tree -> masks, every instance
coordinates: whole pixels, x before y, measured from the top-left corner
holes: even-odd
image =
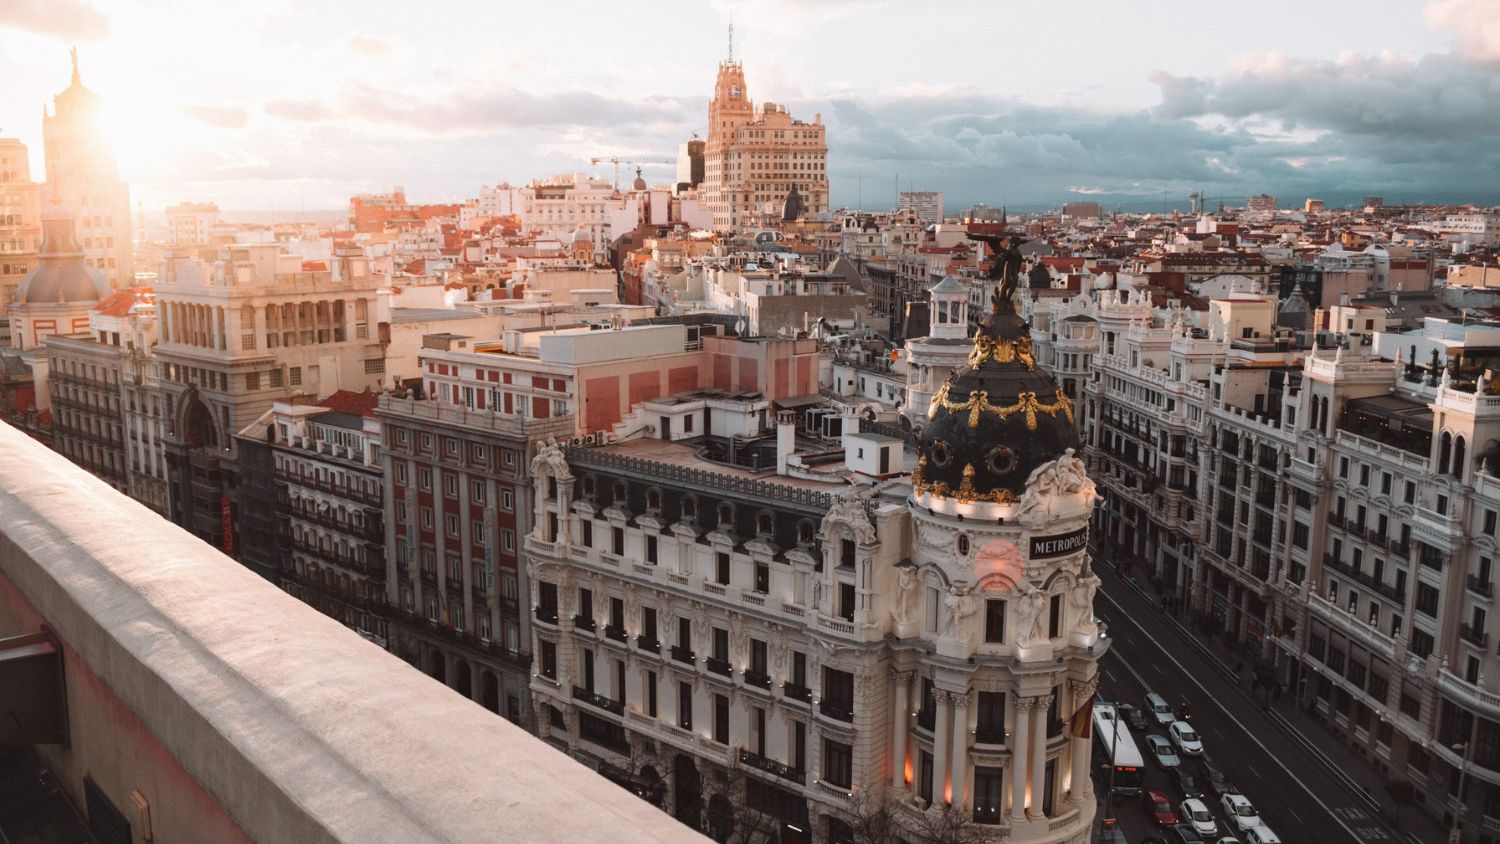
[[[895,805],[888,801],[877,804],[866,791],[856,798],[850,826],[852,844],[902,844],[907,841],[916,844],[979,844],[990,839],[991,828],[972,822],[968,807],[937,803],[924,810],[916,806]]]

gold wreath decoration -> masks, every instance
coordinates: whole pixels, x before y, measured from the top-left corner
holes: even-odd
[[[1018,413],[1026,413],[1028,431],[1036,431],[1036,414],[1040,412],[1055,417],[1060,413],[1066,417],[1070,424],[1074,422],[1071,402],[1060,388],[1055,392],[1056,401],[1048,403],[1040,403],[1035,392],[1027,391],[1020,394],[1016,403],[1008,406],[995,405],[989,401],[987,391],[981,390],[972,392],[966,401],[959,402],[948,399],[949,384],[945,383],[933,398],[928,415],[929,419],[934,418],[939,409],[968,413],[968,427],[976,428],[983,413],[988,412],[996,414],[1002,421]]]
[[[977,370],[987,359],[1003,364],[1019,360],[1026,366],[1027,370],[1034,370],[1035,360],[1031,337],[1023,337],[1012,340],[1000,340],[981,334],[976,339],[968,358],[968,366]]]

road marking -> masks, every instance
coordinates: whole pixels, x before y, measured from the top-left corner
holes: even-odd
[[[1289,807],[1284,807],[1287,813],[1292,816],[1295,821],[1299,824],[1304,823],[1298,814],[1293,810]]]
[[[1162,654],[1177,667],[1183,677],[1192,682],[1224,715],[1241,729],[1246,737],[1253,742],[1295,782],[1356,841],[1366,840],[1354,829],[1310,787],[1293,773],[1289,767],[1260,740],[1258,736],[1244,724],[1219,701],[1217,696],[1210,692],[1194,674],[1190,672],[1165,648],[1160,648]],[[1142,625],[1126,613],[1123,606],[1104,590],[1100,590],[1099,594],[1121,611],[1122,616],[1144,635],[1150,638]],[[1111,648],[1109,652],[1113,654],[1145,685],[1144,681],[1122,654]]]
[[[1252,766],[1246,763],[1245,768],[1251,772],[1253,776],[1257,779],[1262,779],[1260,773]]]

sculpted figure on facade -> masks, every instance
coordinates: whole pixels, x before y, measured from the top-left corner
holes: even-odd
[[[945,634],[946,638],[957,638],[959,627],[965,617],[972,615],[976,608],[974,600],[966,585],[962,583],[954,583],[944,601],[948,613]]]
[[[822,524],[823,530],[828,531],[831,526],[838,524],[847,525],[854,534],[856,541],[862,544],[874,543],[876,536],[875,529],[866,512],[863,499],[859,495],[857,487],[851,487],[842,494],[835,496]]]
[[[1039,589],[1032,587],[1019,599],[1017,618],[1018,644],[1025,647],[1046,639],[1045,596]]]
[[[1070,590],[1069,600],[1076,613],[1076,618],[1074,629],[1083,633],[1092,633],[1098,630],[1094,618],[1093,605],[1095,596],[1100,580],[1097,576],[1091,574],[1078,580],[1077,584]]]
[[[560,480],[569,479],[573,477],[561,447],[555,440],[550,439],[540,446],[536,455],[531,462],[531,471],[534,478],[541,479],[545,474]]]
[[[912,621],[913,608],[917,589],[917,578],[914,567],[906,565],[899,567],[897,577],[898,592],[897,599],[892,610],[893,619],[899,624],[906,624]]]

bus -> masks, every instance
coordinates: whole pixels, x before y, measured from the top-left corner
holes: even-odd
[[[1093,706],[1092,717],[1094,744],[1094,757],[1099,767],[1112,769],[1113,791],[1131,797],[1139,794],[1144,770],[1144,759],[1125,723],[1117,719],[1115,704],[1098,700]],[[1104,771],[1107,777],[1111,776],[1111,771]]]

